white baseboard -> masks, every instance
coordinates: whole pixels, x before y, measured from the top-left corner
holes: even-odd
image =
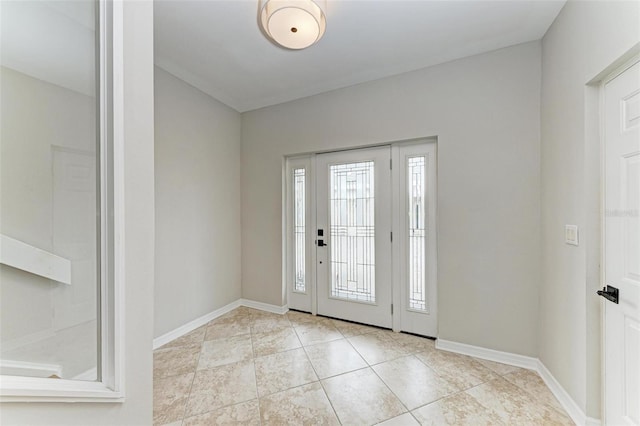
[[[62,377],[62,369],[61,365],[18,361],[0,359],[0,375],[36,377],[49,377],[53,375],[60,377]]]
[[[436,339],[436,348],[447,351],[471,356],[487,360],[537,371],[537,368],[539,360],[537,358],[490,349],[461,343],[440,339]]]
[[[273,305],[246,299],[240,299],[240,304],[243,306],[260,310],[273,313],[280,314],[285,314],[289,310],[287,305],[281,306]]]
[[[542,362],[543,361],[538,360],[538,366],[537,371],[547,386],[558,400],[574,422],[578,425],[596,426],[601,424],[600,420],[587,416]]]
[[[436,349],[448,351],[514,366],[533,370],[537,372],[571,418],[577,425],[594,426],[600,426],[601,421],[587,416],[540,360],[536,358],[505,352],[485,348],[441,339],[436,339]]]
[[[173,330],[158,337],[153,340],[153,348],[154,350],[200,327],[240,306],[243,306],[268,312],[279,314],[285,314],[288,310],[287,305],[283,306],[278,306],[250,300],[246,299],[239,299],[212,312],[198,318]]]
[[[223,315],[240,306],[241,306],[240,299],[239,299],[224,306],[214,311],[204,315],[158,337],[154,338],[153,343],[153,348],[154,350],[188,333],[206,324],[212,320]]]

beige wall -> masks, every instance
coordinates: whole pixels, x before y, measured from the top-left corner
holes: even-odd
[[[284,155],[381,143],[428,136],[438,136],[438,235],[439,337],[449,340],[532,356],[537,356],[538,288],[540,282],[539,207],[539,149],[540,43],[525,44],[246,113],[242,117],[242,297],[276,305],[284,304],[281,271],[281,186],[282,160]]]
[[[161,69],[156,67],[155,80],[155,142],[156,248],[155,319],[154,330],[157,337],[240,298],[240,147],[241,127],[240,114]]]
[[[599,261],[598,194],[598,177],[599,172],[597,127],[593,128],[597,115],[588,121],[584,113],[597,107],[597,96],[585,85],[640,41],[640,2],[569,1],[542,40],[542,112],[541,116],[542,216],[542,284],[540,292],[540,358],[588,416],[600,417],[600,337],[599,328],[600,302],[594,294],[599,284],[597,265]],[[579,224],[581,245],[577,247],[564,244],[564,224]]]
[[[125,301],[124,312],[126,324],[125,347],[125,383],[126,401],[122,403],[77,403],[73,404],[57,403],[3,403],[0,407],[0,423],[4,425],[148,425],[152,423],[152,359],[153,313],[154,247],[153,80],[153,7],[150,1],[124,2],[124,84],[125,106],[124,112],[125,216]]]

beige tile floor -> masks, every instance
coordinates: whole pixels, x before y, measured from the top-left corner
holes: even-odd
[[[437,350],[429,339],[291,311],[284,316],[241,307],[158,349],[154,354],[154,423],[158,425],[282,425],[286,424],[315,425],[419,425],[528,425],[573,424],[536,372]]]

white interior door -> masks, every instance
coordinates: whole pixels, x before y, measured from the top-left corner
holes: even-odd
[[[391,196],[390,147],[381,147],[316,155],[316,234],[317,248],[316,257],[318,314],[390,328],[392,324],[391,304],[392,300],[391,255]]]
[[[619,303],[608,300],[603,301],[605,328],[605,422],[611,425],[640,425],[640,181],[640,63],[637,63],[604,85],[604,131],[605,145],[604,178],[605,182],[604,251],[604,283],[610,286],[604,296],[612,299],[613,288],[618,290]]]

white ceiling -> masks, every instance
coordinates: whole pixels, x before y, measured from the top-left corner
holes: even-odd
[[[347,0],[327,0],[327,32],[317,44],[305,50],[293,51],[279,48],[266,39],[258,27],[258,0],[157,0],[154,4],[155,22],[155,61],[157,65],[240,112],[251,110],[437,64],[464,57],[542,38],[564,4],[564,0],[542,1],[513,0],[509,1]]]
[[[564,4],[564,0],[542,1],[513,0],[509,1],[347,0],[327,0],[327,31],[318,44],[301,51],[286,50],[273,45],[258,28],[258,0],[155,0],[155,52],[156,64],[240,112],[246,111],[433,65],[447,61],[541,38]],[[40,79],[89,95],[94,93],[94,55],[93,0],[9,1],[0,0],[0,64]]]

